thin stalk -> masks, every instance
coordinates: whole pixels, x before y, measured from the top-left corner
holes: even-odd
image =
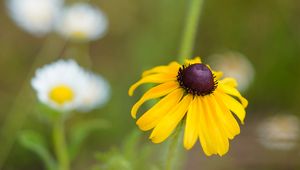
[[[33,109],[35,102],[31,87],[30,86],[30,80],[36,68],[58,57],[59,54],[63,48],[66,42],[59,41],[56,36],[50,35],[47,39],[39,52],[36,56],[30,69],[23,83],[20,88],[20,90],[14,101],[10,110],[7,114],[6,118],[3,124],[0,129],[0,169],[2,169],[14,143],[20,129],[22,128],[23,124],[26,120],[27,115],[31,113]]]
[[[181,44],[178,58],[179,62],[185,62],[183,61],[187,58],[191,58],[192,52],[193,51],[196,37],[199,20],[201,12],[203,5],[203,1],[205,0],[190,0],[190,2],[188,8],[186,20],[184,27],[182,38],[182,42]]]
[[[92,62],[90,54],[90,45],[87,41],[87,43],[71,43],[66,47],[65,56],[67,58],[75,59],[75,60],[83,66],[89,68],[93,67],[92,66]]]
[[[174,169],[173,165],[174,167],[174,161],[176,157],[178,150],[180,138],[180,134],[183,128],[184,123],[182,121],[179,126],[177,128],[171,139],[170,144],[168,150],[166,164],[166,168],[164,169],[168,170],[172,170]]]
[[[184,27],[183,36],[178,58],[179,62],[183,63],[185,59],[189,58],[191,57],[195,42],[195,38],[197,33],[198,23],[204,0],[190,0],[187,13],[186,21]],[[176,156],[177,151],[179,150],[178,145],[179,140],[180,136],[180,132],[182,131],[184,123],[182,122],[181,122],[175,133],[172,138],[170,144],[169,149],[167,154],[166,165],[165,169],[168,170],[173,170],[174,163],[174,159]]]
[[[69,170],[70,168],[70,163],[69,159],[67,146],[65,134],[64,129],[64,122],[62,116],[59,117],[61,118],[59,118],[54,121],[53,130],[53,136],[55,152],[58,160],[58,164],[59,170]]]

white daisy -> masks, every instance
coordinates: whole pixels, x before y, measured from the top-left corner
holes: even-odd
[[[109,85],[105,79],[100,76],[87,71],[82,68],[73,60],[61,60],[45,66],[37,70],[36,74],[31,83],[34,89],[37,93],[38,98],[42,103],[47,105],[57,110],[62,112],[66,112],[74,110],[77,110],[86,112],[97,107],[99,107],[106,103],[109,97],[110,91]]]
[[[45,66],[37,70],[35,76],[31,82],[32,86],[37,93],[38,98],[42,103],[47,105],[57,110],[65,112],[66,111],[70,111],[76,109],[80,105],[82,93],[84,85],[86,78],[86,73],[75,61],[71,60],[61,60]]]
[[[9,11],[10,15],[17,24],[19,26],[26,31],[37,36],[42,36],[49,32],[53,29],[55,21],[63,5],[64,0],[7,0],[7,4]]]
[[[293,115],[275,115],[277,116],[270,117],[265,120],[258,126],[257,130],[259,138],[259,142],[265,147],[269,149],[285,150],[289,150],[295,147],[299,141],[300,123],[299,118]]]
[[[105,33],[107,29],[108,23],[107,18],[103,12],[99,9],[88,4],[84,3],[77,3],[67,8],[65,8],[65,9],[61,16],[59,21],[57,23],[57,30],[60,34],[66,38],[68,38],[79,41],[95,40],[102,37]]]
[[[216,54],[208,58],[210,58],[212,64],[216,70],[222,70],[224,74],[224,76],[228,77],[232,77],[236,79],[238,83],[238,89],[241,91],[246,91],[252,82],[254,78],[255,72],[254,68],[252,64],[249,60],[248,58],[241,54],[236,52],[229,52],[221,54]]]
[[[86,77],[87,79],[84,84],[84,93],[82,93],[81,99],[81,103],[78,109],[80,111],[86,112],[91,110],[95,108],[103,106],[108,100],[110,95],[110,87],[106,80],[102,77],[102,76],[90,73],[87,73]]]

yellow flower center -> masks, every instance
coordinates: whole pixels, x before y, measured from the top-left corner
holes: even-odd
[[[66,104],[64,103],[69,102],[73,100],[74,98],[74,93],[72,89],[68,86],[64,85],[60,85],[55,87],[49,92],[49,98],[58,104],[61,105]]]
[[[81,40],[86,39],[87,36],[85,32],[81,31],[76,31],[72,32],[72,35],[71,36],[76,39]]]

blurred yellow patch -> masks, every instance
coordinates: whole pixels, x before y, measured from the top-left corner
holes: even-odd
[[[49,98],[55,102],[60,105],[62,105],[67,102],[72,101],[74,98],[74,93],[72,89],[68,86],[64,85],[60,85],[55,87],[49,92]]]
[[[73,32],[71,37],[73,37],[75,39],[79,40],[83,40],[87,38],[87,36],[85,32],[81,31],[76,31],[74,32]]]

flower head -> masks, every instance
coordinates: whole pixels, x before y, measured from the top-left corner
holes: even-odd
[[[82,93],[82,100],[81,104],[78,109],[78,110],[82,111],[87,112],[98,107],[100,107],[104,105],[108,100],[110,96],[110,87],[106,80],[101,76],[99,75],[94,74],[90,74],[86,75],[86,80],[84,83],[83,89],[84,93]]]
[[[258,127],[257,130],[259,138],[259,142],[265,147],[270,149],[285,150],[289,150],[295,147],[297,144],[299,140],[300,124],[299,118],[293,115],[285,114],[287,115],[281,114],[283,115],[276,115],[268,118],[261,122]]]
[[[35,76],[32,80],[31,83],[34,89],[37,93],[38,98],[42,103],[47,105],[54,109],[62,112],[66,112],[74,110],[88,111],[100,105],[104,104],[107,100],[109,92],[109,87],[107,83],[103,78],[99,76],[89,72],[80,67],[74,60],[61,60],[45,66],[37,70]]]
[[[42,36],[47,33],[53,30],[54,23],[62,7],[64,1],[62,0],[8,0],[7,3],[10,14],[13,19],[18,25],[26,31],[37,36]]]
[[[216,69],[221,70],[224,72],[224,76],[228,77],[232,77],[236,79],[239,85],[238,88],[241,91],[246,91],[252,82],[254,78],[255,72],[254,68],[252,64],[247,57],[240,53],[236,52],[226,52],[228,53],[220,54],[216,54],[211,57],[212,59],[212,64]]]
[[[106,32],[108,24],[107,18],[106,17],[104,13],[99,9],[88,4],[84,3],[77,3],[67,8],[66,8],[62,14],[62,15],[57,23],[57,30],[60,34],[66,38],[69,38],[73,40],[82,41],[95,40],[102,37]]]
[[[180,121],[185,121],[184,142],[184,147],[190,150],[199,138],[199,140],[206,155],[218,154],[223,155],[229,150],[229,139],[233,139],[236,135],[240,133],[240,128],[232,113],[234,113],[240,120],[243,123],[245,116],[245,108],[248,103],[246,99],[242,97],[236,89],[237,84],[235,80],[231,78],[226,78],[221,80],[222,73],[214,71],[207,65],[203,64],[199,57],[192,60],[186,60],[185,64],[181,65],[174,61],[168,65],[155,67],[144,72],[141,79],[130,87],[129,94],[131,96],[137,87],[145,83],[159,83],[157,85],[146,92],[137,103],[133,106],[131,111],[132,117],[136,118],[137,112],[140,106],[145,102],[151,99],[162,98],[156,104],[142,115],[136,122],[140,129],[146,131],[153,129],[150,138],[154,143],[160,143],[170,136]]]

